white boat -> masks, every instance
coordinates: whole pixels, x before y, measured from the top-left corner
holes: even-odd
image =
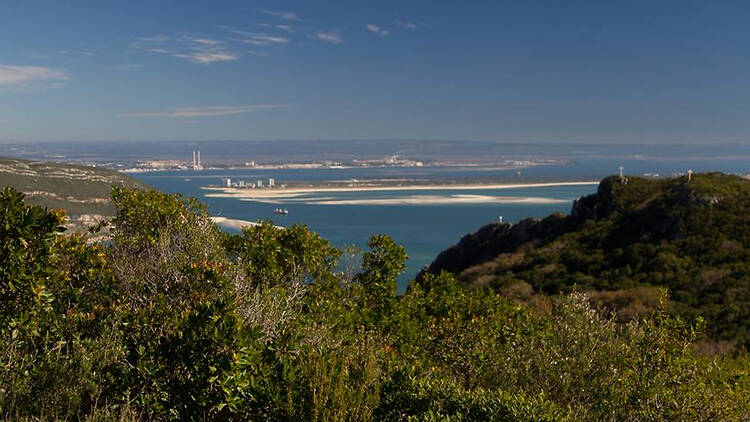
[[[289,213],[287,209],[277,208],[272,212],[275,214],[286,215]]]

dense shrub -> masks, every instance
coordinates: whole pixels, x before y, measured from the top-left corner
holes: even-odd
[[[748,420],[750,390],[747,357],[698,357],[691,346],[701,327],[672,316],[657,306],[640,309],[626,324],[595,310],[586,295],[576,294],[552,299],[542,308],[517,303],[487,287],[467,288],[449,274],[434,275],[397,297],[394,289],[407,255],[387,236],[374,236],[358,260],[362,264],[350,275],[339,267],[340,251],[302,226],[279,230],[267,223],[245,229],[241,235],[224,235],[212,224],[204,207],[192,200],[151,191],[116,189],[112,194],[119,211],[112,222],[112,241],[106,245],[88,244],[83,237],[61,235],[62,213],[24,205],[22,194],[6,189],[0,196],[0,419],[170,420]]]
[[[739,350],[750,348],[750,181],[737,176],[713,174],[695,174],[689,183],[686,178],[654,179],[629,177],[624,184],[616,177],[604,178],[595,194],[582,198],[574,204],[571,215],[564,218],[552,216],[538,222],[526,221],[509,228],[495,223],[476,232],[474,242],[466,240],[441,254],[442,266],[455,273],[464,283],[517,293],[511,288],[520,281],[530,285],[535,295],[568,294],[575,291],[592,291],[597,305],[618,312],[620,319],[627,320],[655,309],[654,292],[663,287],[669,294],[667,310],[691,322],[702,316],[706,323],[704,341],[730,345]],[[465,261],[465,252],[475,245],[487,245],[485,249],[505,247],[503,251],[467,266],[456,268],[453,263]],[[498,238],[481,238],[482,233],[500,233]],[[564,222],[548,228],[550,219]],[[433,265],[432,272],[439,272],[441,265]],[[526,294],[521,300],[529,303],[531,295]]]

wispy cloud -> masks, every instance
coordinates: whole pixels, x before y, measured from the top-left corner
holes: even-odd
[[[283,44],[289,42],[289,38],[261,33],[257,33],[239,30],[231,30],[232,33],[241,37],[234,40],[244,43],[257,46],[264,46],[272,44]]]
[[[171,36],[161,35],[139,38],[131,43],[131,47],[151,53],[162,54],[200,64],[207,65],[219,62],[228,62],[235,61],[246,55],[267,56],[268,52],[255,49],[248,49],[248,46],[261,47],[269,47],[273,45],[282,45],[291,41],[287,34],[279,31],[289,32],[292,26],[284,25],[258,24],[270,27],[269,33],[248,31],[226,26],[219,26],[220,33],[209,36],[190,33],[182,33]]]
[[[195,63],[207,65],[217,62],[234,61],[240,58],[240,53],[236,51],[223,40],[206,37],[190,35],[182,35],[174,37],[159,35],[160,36],[138,38],[131,46],[152,53],[169,55],[173,57],[184,59]]]
[[[314,36],[316,39],[333,44],[339,44],[343,42],[343,40],[340,34],[336,32],[318,31]]]
[[[0,65],[0,87],[14,87],[40,89],[44,89],[57,88],[70,78],[66,71],[45,67],[33,66]]]
[[[293,26],[286,24],[277,24],[261,23],[257,23],[254,25],[261,27],[289,32],[290,33],[294,31],[294,30]],[[228,28],[224,27],[226,28],[224,29],[230,29]]]
[[[396,20],[395,24],[400,27],[408,30],[415,31],[417,30],[417,24],[416,24],[412,22]]]
[[[193,118],[208,117],[239,114],[252,112],[265,109],[276,109],[289,107],[284,104],[255,104],[253,105],[225,106],[199,107],[185,107],[177,108],[165,111],[147,112],[123,113],[117,115],[121,117],[138,118]]]
[[[191,53],[179,54],[172,55],[177,58],[182,58],[191,61],[195,63],[207,65],[215,62],[232,61],[238,60],[239,56],[232,53],[226,52],[189,52]]]
[[[259,12],[268,15],[280,18],[285,20],[296,21],[302,21],[295,13],[284,11],[279,11],[263,9],[255,9]]]
[[[382,28],[377,25],[373,24],[368,24],[364,27],[369,31],[380,36],[384,37],[390,34],[390,31]]]

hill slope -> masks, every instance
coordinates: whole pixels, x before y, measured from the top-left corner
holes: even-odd
[[[470,285],[489,285],[511,296],[526,299],[542,294],[550,295],[579,290],[593,291],[594,300],[617,311],[625,318],[658,305],[656,287],[668,288],[672,311],[689,318],[702,316],[707,322],[707,332],[714,341],[750,347],[750,181],[736,176],[712,173],[694,175],[690,182],[685,177],[665,180],[630,178],[624,184],[616,176],[602,180],[596,193],[576,201],[569,216],[553,215],[541,220],[525,220],[515,224],[490,224],[465,237],[456,245],[442,252],[426,271],[433,273],[447,271],[457,274],[462,281]]]
[[[85,225],[85,221],[94,221],[102,217],[114,215],[115,209],[110,197],[111,187],[116,185],[130,187],[146,187],[142,183],[130,177],[114,171],[101,168],[4,158],[0,158],[0,187],[12,187],[25,194],[27,203],[57,209],[66,209],[75,227]]]

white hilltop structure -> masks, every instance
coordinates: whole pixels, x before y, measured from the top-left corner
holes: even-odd
[[[192,153],[193,154],[192,159],[192,169],[195,170],[201,170],[204,168],[201,164],[201,154],[200,150],[193,150]]]
[[[692,178],[693,170],[691,169],[690,168],[687,172],[687,181],[690,182]]]
[[[619,175],[620,183],[622,184],[626,184],[627,182],[627,180],[624,175],[624,166],[619,166]]]

